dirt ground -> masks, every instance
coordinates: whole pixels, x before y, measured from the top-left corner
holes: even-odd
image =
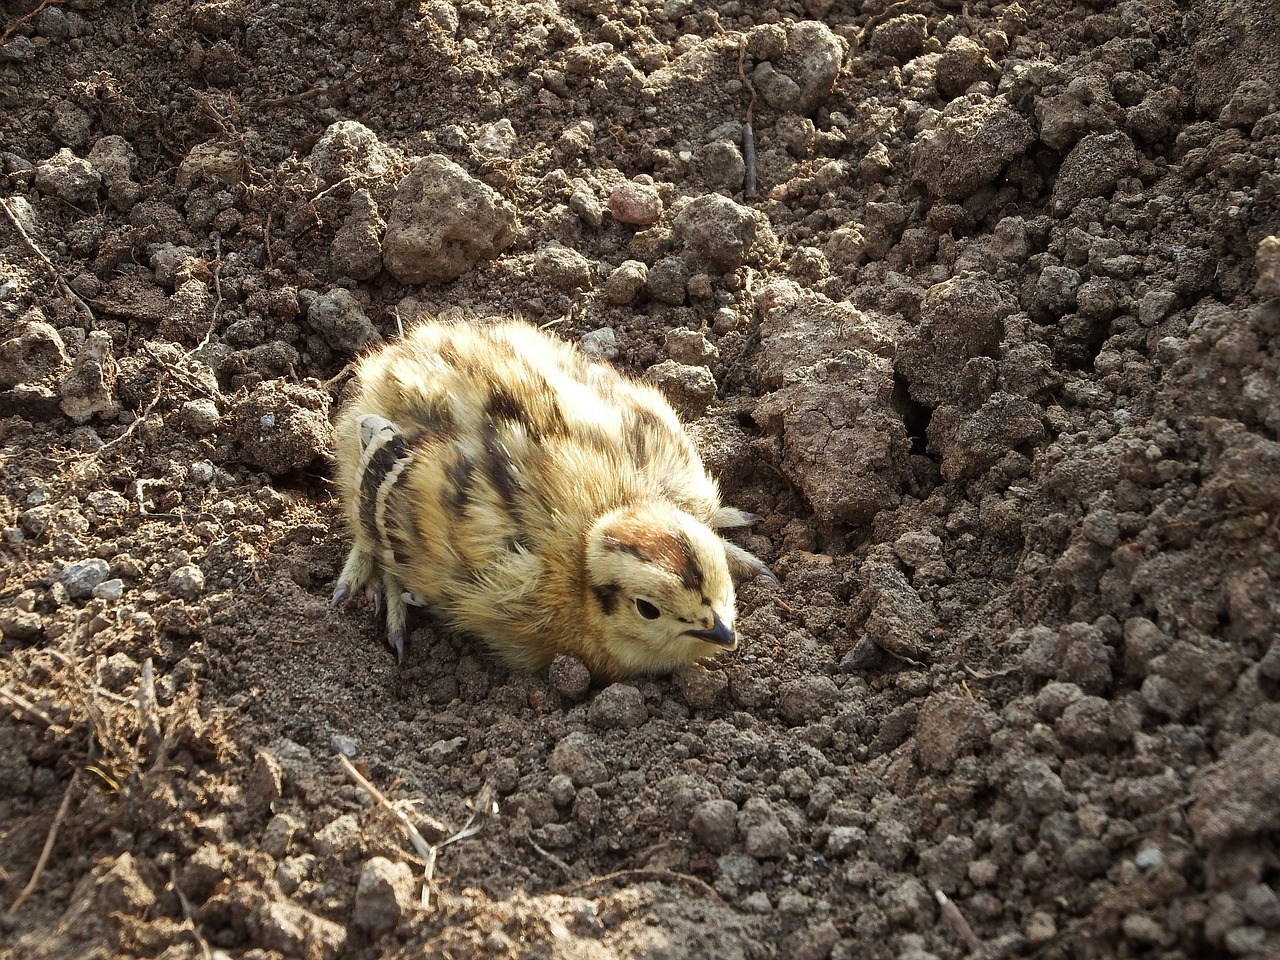
[[[0,958],[243,957],[1030,958],[1280,957],[1280,7],[1272,0],[978,2],[598,0],[365,2],[0,0]],[[397,669],[370,604],[328,605],[347,545],[329,472],[330,418],[352,357],[421,317],[518,314],[664,387],[687,419],[729,502],[765,517],[743,540],[781,579],[741,586],[739,651],[668,677],[591,687],[574,661],[535,676],[512,674],[417,614],[406,663]]]

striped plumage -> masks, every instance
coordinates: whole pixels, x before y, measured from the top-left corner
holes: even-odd
[[[521,321],[480,325],[427,323],[359,361],[353,395],[337,419],[337,471],[354,544],[334,595],[337,602],[364,585],[386,602],[389,641],[401,656],[406,628],[405,600],[424,604],[451,626],[480,638],[505,662],[520,669],[541,669],[558,653],[574,653],[599,677],[612,678],[662,671],[736,646],[734,589],[729,571],[772,576],[760,561],[713,530],[745,525],[754,517],[721,505],[718,489],[672,409],[658,391],[591,360],[569,345]]]

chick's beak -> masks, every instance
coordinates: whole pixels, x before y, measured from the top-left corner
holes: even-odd
[[[694,637],[702,641],[725,647],[731,650],[736,648],[737,642],[735,633],[732,627],[725,624],[718,614],[713,613],[713,626],[707,629],[685,631],[685,635]]]

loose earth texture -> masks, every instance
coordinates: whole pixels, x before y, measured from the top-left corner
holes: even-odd
[[[9,958],[824,958],[1276,958],[1280,941],[1280,10],[1265,0],[977,2],[596,0],[363,2],[0,0],[0,957]],[[331,419],[354,357],[420,319],[518,313],[659,386],[686,419],[728,502],[766,518],[740,541],[781,577],[740,589],[739,651],[665,678],[601,686],[571,657],[534,676],[512,673],[418,614],[404,667],[394,665],[369,604],[328,605],[346,548],[330,473]]]

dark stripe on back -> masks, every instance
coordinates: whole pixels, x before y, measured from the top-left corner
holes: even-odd
[[[484,468],[487,478],[498,494],[508,512],[514,514],[519,504],[519,498],[522,488],[517,469],[506,446],[499,437],[496,424],[487,420],[482,431],[482,442],[485,452]]]
[[[450,502],[455,514],[461,514],[469,502],[473,483],[474,466],[470,460],[462,451],[458,451],[456,459],[446,468],[446,476],[450,484]]]
[[[438,439],[454,432],[454,419],[448,407],[423,397],[417,397],[410,402],[406,412],[409,418],[404,431],[415,442],[424,439]]]

